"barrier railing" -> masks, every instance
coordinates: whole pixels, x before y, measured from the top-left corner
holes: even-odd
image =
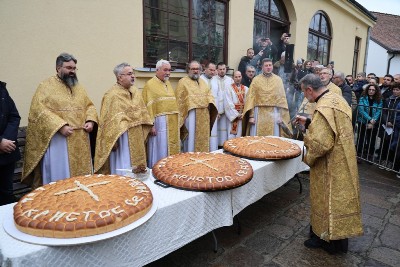
[[[386,108],[370,107],[362,105],[358,105],[353,114],[354,140],[358,159],[378,166],[382,169],[384,169],[398,173],[400,168],[400,153],[399,149],[400,125],[400,110]],[[373,125],[366,117],[372,117],[376,112],[381,114]],[[364,111],[368,111],[367,115]]]

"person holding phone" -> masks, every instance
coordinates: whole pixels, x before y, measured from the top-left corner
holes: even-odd
[[[290,43],[290,39],[291,35],[290,33],[283,33],[281,37],[277,46],[277,49],[276,58],[279,59],[282,53],[286,51],[286,46]]]

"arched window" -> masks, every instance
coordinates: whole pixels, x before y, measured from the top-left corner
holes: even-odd
[[[312,60],[317,59],[323,65],[327,65],[329,61],[330,48],[331,36],[331,29],[329,21],[326,15],[322,11],[318,11],[311,20],[309,27],[308,41],[307,54],[307,59]]]
[[[256,0],[254,8],[254,17],[253,40],[253,44],[255,48],[257,45],[257,41],[261,38],[269,37],[273,43],[277,43],[280,39],[281,35],[285,32],[289,32],[289,27],[290,23],[288,20],[288,15],[285,6],[281,0]]]

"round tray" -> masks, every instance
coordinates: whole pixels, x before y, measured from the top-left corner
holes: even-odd
[[[83,244],[96,242],[114,237],[122,234],[132,230],[138,227],[144,223],[148,220],[153,216],[157,209],[158,205],[155,195],[153,193],[153,201],[152,206],[148,213],[136,221],[128,225],[113,231],[108,232],[101,234],[91,236],[74,238],[58,238],[40,237],[27,234],[22,232],[17,229],[14,223],[13,214],[13,206],[11,206],[6,210],[3,225],[5,232],[15,239],[32,244],[52,246],[66,246]]]

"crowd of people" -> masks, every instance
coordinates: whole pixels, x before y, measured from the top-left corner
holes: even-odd
[[[249,48],[246,55],[241,58],[238,69],[243,75],[242,83],[249,87],[254,77],[262,72],[262,59],[268,57],[273,61],[273,73],[281,78],[284,86],[290,117],[291,119],[297,114],[304,115],[311,117],[314,111],[315,104],[310,103],[305,97],[299,86],[299,81],[306,75],[311,73],[317,75],[329,90],[341,95],[352,108],[353,125],[356,136],[356,143],[358,156],[374,162],[385,168],[400,171],[400,151],[397,147],[400,129],[400,112],[395,111],[400,109],[398,105],[400,101],[398,89],[400,80],[400,74],[390,75],[385,75],[382,80],[373,73],[367,75],[363,72],[357,73],[356,78],[334,69],[334,61],[330,61],[326,66],[321,65],[317,59],[311,60],[297,59],[295,63],[287,62],[288,58],[285,54],[285,47],[291,44],[289,34],[284,33],[276,46],[267,38],[259,38],[254,48]],[[357,162],[362,163],[361,158]]]
[[[141,93],[134,85],[135,79],[134,69],[127,63],[118,64],[113,71],[117,82],[103,95],[99,116],[83,86],[79,83],[76,72],[77,59],[72,54],[62,53],[56,58],[56,74],[40,83],[32,99],[28,121],[22,180],[33,188],[65,178],[93,173],[122,174],[119,170],[139,166],[151,168],[159,159],[182,152],[205,152],[214,151],[221,147],[226,140],[242,136],[276,136],[303,139],[307,150],[304,160],[311,168],[311,184],[312,214],[310,236],[305,245],[311,248],[323,248],[329,252],[347,251],[347,238],[362,234],[358,189],[358,178],[353,128],[356,124],[362,145],[357,145],[357,153],[363,153],[364,145],[376,154],[374,136],[389,142],[380,142],[379,153],[388,156],[385,164],[394,163],[400,127],[400,117],[393,110],[400,109],[400,75],[386,75],[380,88],[372,74],[359,73],[356,79],[335,69],[333,60],[325,67],[317,61],[298,59],[295,64],[286,64],[290,37],[285,33],[276,47],[268,37],[260,39],[259,47],[249,48],[232,77],[227,74],[227,65],[222,62],[209,62],[203,66],[197,61],[188,62],[186,76],[180,79],[176,88],[170,84],[171,64],[164,59],[157,62],[155,76],[147,81]],[[2,174],[10,173],[0,186],[3,205],[12,202],[12,181],[11,170],[20,157],[16,142],[20,117],[2,82],[0,91],[7,101],[6,122],[0,120],[0,161]],[[338,181],[354,184],[354,188],[346,192],[354,202],[347,204],[348,210],[344,211],[340,202],[335,202],[334,214],[324,208],[339,194],[345,194],[340,186],[335,187],[322,181],[317,177],[331,177],[333,172]],[[337,164],[343,164],[348,167],[339,172],[335,171]],[[385,131],[376,131],[383,120]],[[336,222],[333,216],[339,216],[342,222]],[[319,194],[328,194],[322,200]],[[350,224],[355,227],[351,228],[342,227]]]

